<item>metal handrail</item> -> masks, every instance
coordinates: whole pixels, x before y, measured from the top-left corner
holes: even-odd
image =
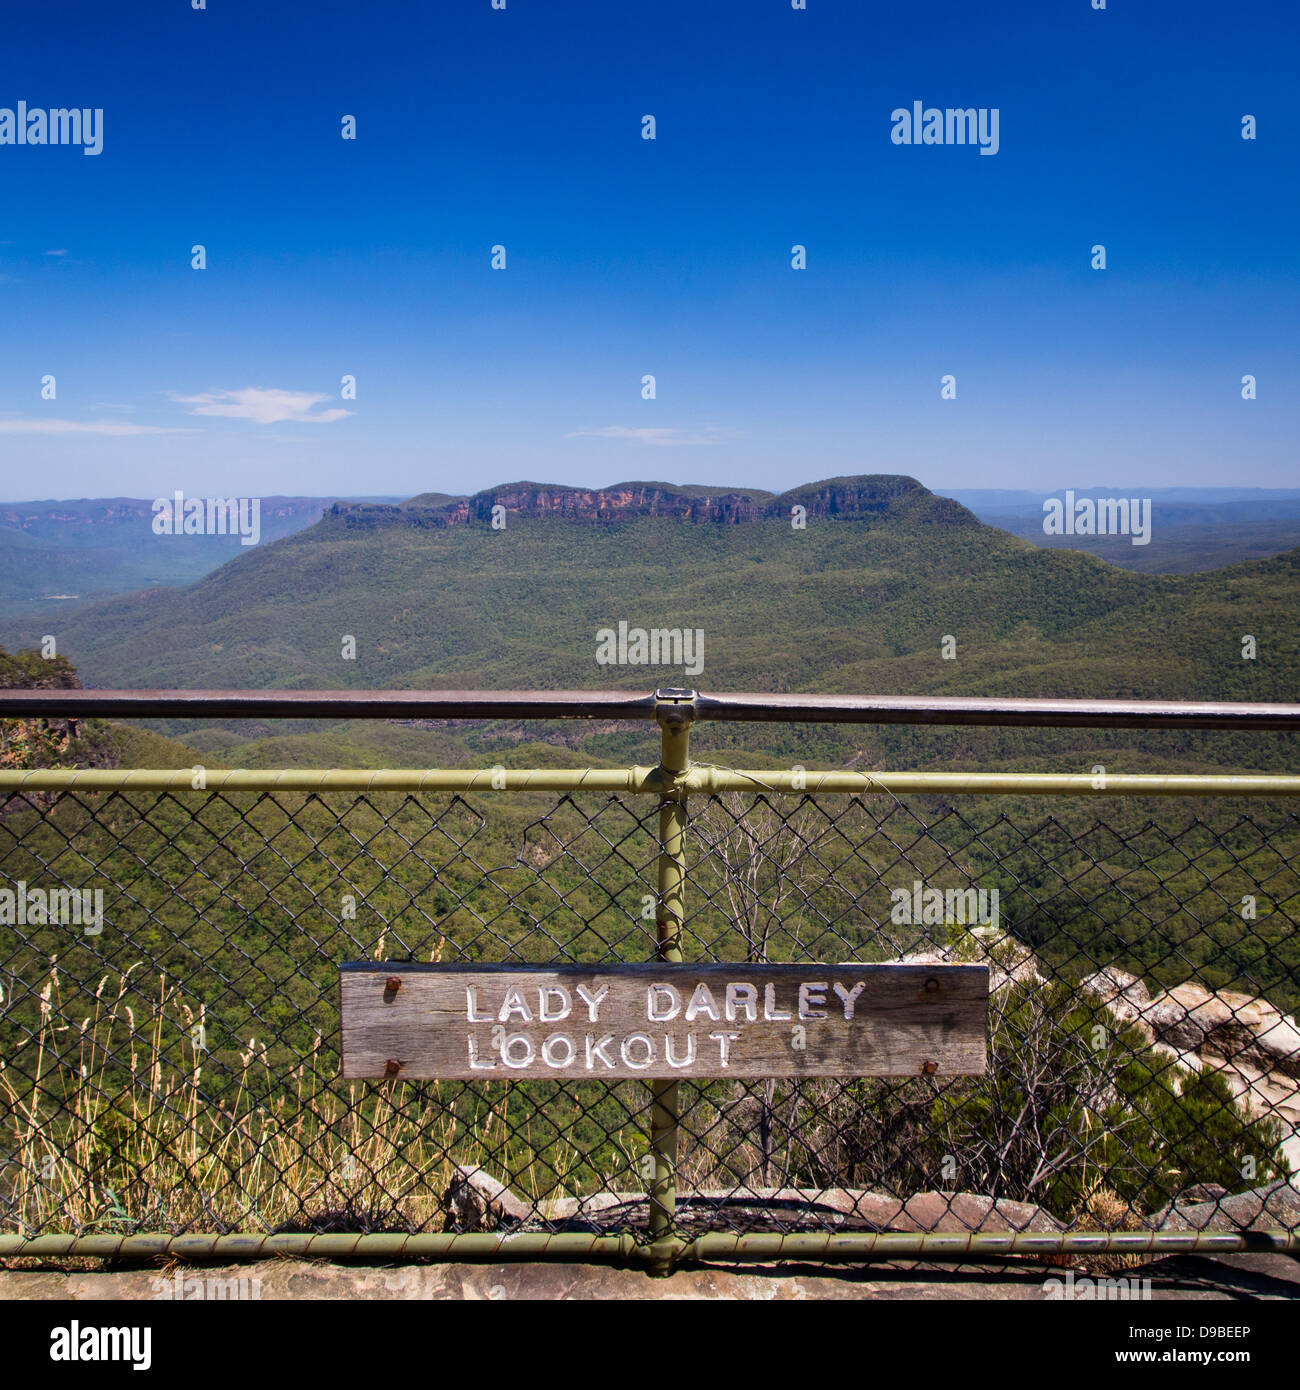
[[[671,694],[693,704],[693,719],[717,722],[786,722],[1026,727],[1300,730],[1300,703],[1188,702],[1157,700],[1015,699],[989,698],[726,693],[711,695],[690,691],[557,691],[267,690],[22,690],[0,690],[0,717],[117,718],[301,718],[487,720],[512,719],[579,719],[654,720],[658,699]]]
[[[275,791],[436,792],[543,791],[547,792],[662,793],[665,783],[662,769],[636,766],[628,768],[519,769],[506,768],[345,770],[307,769],[64,769],[0,770],[0,791],[54,791],[185,790],[265,792]],[[1085,796],[1300,796],[1300,775],[1202,774],[1195,775],[920,772],[860,772],[777,769],[734,770],[694,762],[686,772],[675,775],[674,786],[684,793],[754,792],[863,795],[874,793]]]

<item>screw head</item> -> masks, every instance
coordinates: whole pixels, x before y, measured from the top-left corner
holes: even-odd
[[[392,1076],[397,1074],[400,1070],[402,1065],[400,1061],[393,1059],[389,1059],[386,1063],[386,1075]]]
[[[939,1065],[934,1061],[927,1061],[922,1064],[922,1072],[927,1075],[932,1075],[936,1073]]]
[[[402,981],[400,977],[392,976],[387,979],[385,987],[387,991],[395,992],[402,987]]]

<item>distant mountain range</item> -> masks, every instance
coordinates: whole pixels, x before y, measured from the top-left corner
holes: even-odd
[[[778,495],[759,489],[631,481],[596,490],[519,481],[465,497],[430,492],[408,499],[271,496],[260,499],[260,545],[311,527],[327,515],[350,529],[435,528],[490,521],[494,505],[516,518],[558,516],[581,522],[610,523],[651,516],[672,516],[696,523],[736,524],[774,519],[790,521],[792,507],[803,506],[810,517],[863,518],[898,512],[927,491],[912,480],[876,478],[869,493],[853,487],[853,479],[833,479]],[[236,535],[167,536],[153,533],[153,503],[148,499],[118,497],[67,501],[49,500],[0,504],[0,615],[64,614],[115,594],[191,584],[246,550]],[[956,490],[946,495],[981,521],[1041,546],[1084,550],[1122,568],[1152,573],[1187,573],[1215,569],[1300,547],[1300,490],[1095,488],[1077,489],[1078,497],[1139,495],[1153,499],[1151,544],[1134,547],[1126,537],[1047,536],[1042,528],[1044,498],[1060,495],[1018,490]],[[941,523],[932,503],[926,503],[933,524],[953,524],[957,511]]]
[[[189,584],[245,550],[238,536],[220,535],[165,536],[153,533],[153,499],[111,498],[0,503],[0,612],[60,611],[85,600],[138,589]],[[334,500],[328,498],[270,496],[259,499],[261,542],[272,541],[316,523]]]
[[[15,650],[53,634],[88,686],[216,688],[650,688],[687,681],[705,690],[1293,700],[1300,685],[1300,550],[1206,574],[1157,575],[1129,572],[1077,551],[1046,549],[984,524],[957,501],[936,496],[910,477],[829,479],[779,495],[637,482],[590,490],[521,483],[486,490],[469,499],[416,499],[401,505],[339,502],[310,527],[246,550],[193,585],[124,595],[61,614],[35,603],[24,617],[0,614],[0,644]],[[876,755],[912,765],[1051,754],[1050,766],[1092,765],[1106,745],[1133,751],[1139,744],[1085,731],[1043,740],[1024,731],[785,731],[773,726],[739,735],[769,755],[869,761]],[[166,729],[247,766],[269,758],[320,765],[463,759],[477,743],[459,733],[278,724]],[[697,675],[669,665],[609,665],[597,660],[599,631],[620,625],[703,633],[703,668]],[[1289,741],[1206,734],[1141,739],[1142,757],[1179,753],[1243,767],[1291,765]],[[563,739],[593,758],[618,756],[627,733],[569,728]],[[1242,659],[1246,635],[1254,637],[1258,656]]]
[[[1126,537],[1049,536],[1043,531],[1044,501],[1063,496],[1063,490],[1053,493],[1007,490],[956,490],[949,493],[986,523],[1043,546],[1084,550],[1120,567],[1152,573],[1186,573],[1221,568],[1244,560],[1264,558],[1300,546],[1300,489],[1152,488],[1099,486],[1075,489],[1076,498],[1138,497],[1152,500],[1152,534],[1150,544],[1135,547]]]

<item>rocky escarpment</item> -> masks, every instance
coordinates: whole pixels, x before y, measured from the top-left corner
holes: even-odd
[[[504,519],[551,517],[588,525],[619,523],[646,517],[667,517],[690,523],[732,525],[778,520],[789,523],[802,508],[801,518],[864,521],[898,519],[939,526],[980,526],[975,516],[953,500],[937,497],[912,478],[888,475],[837,478],[806,485],[776,496],[759,491],[675,487],[664,483],[627,482],[595,490],[522,481],[503,485],[463,498],[432,504],[418,498],[398,506],[340,503],[332,508],[327,519],[351,529],[424,528],[437,529],[470,524],[492,525],[495,508],[504,508]]]
[[[1237,1103],[1251,1116],[1279,1121],[1283,1130],[1282,1150],[1293,1170],[1300,1173],[1300,1031],[1294,1018],[1262,999],[1234,991],[1212,991],[1192,982],[1152,994],[1138,977],[1113,967],[1095,973],[1083,982],[1083,988],[1098,997],[1119,1019],[1136,1027],[1154,1048],[1189,1070],[1218,1072],[1229,1086]]]
[[[1230,990],[1213,991],[1191,982],[1152,994],[1140,977],[1110,966],[1083,979],[1080,988],[1103,1004],[1121,1023],[1134,1025],[1148,1046],[1188,1071],[1220,1073],[1237,1103],[1249,1117],[1277,1122],[1281,1130],[1281,1150],[1293,1172],[1300,1175],[1300,1031],[1294,1018],[1263,999]],[[1026,946],[1005,934],[986,958],[990,968],[990,990],[995,994],[1011,985],[1045,988],[1051,973]],[[902,957],[906,963],[951,963],[958,958],[950,947]]]

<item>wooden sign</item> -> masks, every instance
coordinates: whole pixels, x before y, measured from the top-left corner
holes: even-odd
[[[980,965],[848,964],[844,965],[662,964],[515,966],[390,964],[363,962],[341,966],[342,1075],[346,1078],[479,1079],[762,1078],[784,1076],[982,1075],[986,1066],[988,969]]]

